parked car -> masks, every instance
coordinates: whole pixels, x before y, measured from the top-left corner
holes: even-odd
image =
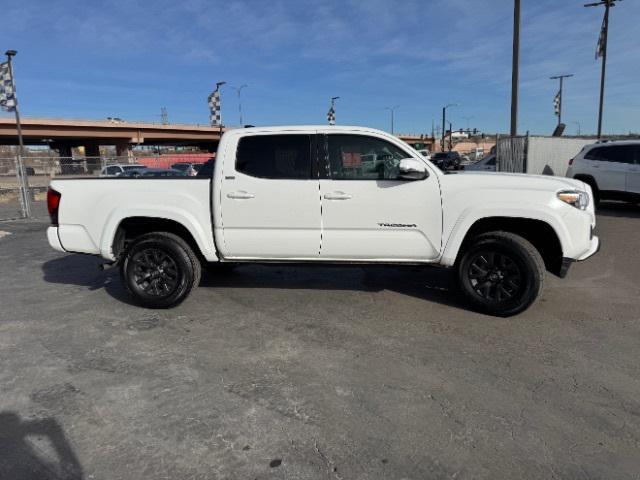
[[[169,308],[183,301],[200,280],[202,262],[217,264],[249,262],[276,263],[280,262],[404,264],[438,265],[455,269],[459,289],[472,306],[494,315],[509,316],[527,309],[542,292],[546,269],[562,278],[573,261],[586,260],[599,249],[590,187],[581,181],[568,178],[480,173],[447,176],[401,140],[385,132],[361,127],[321,126],[295,127],[242,128],[228,131],[221,138],[212,175],[169,185],[162,179],[134,182],[116,178],[110,181],[82,179],[52,180],[48,194],[48,207],[52,223],[47,232],[49,244],[56,250],[100,255],[110,264],[120,267],[125,287],[137,304],[152,308]],[[369,168],[363,165],[365,157],[384,160]]]
[[[142,172],[142,177],[183,177],[188,176],[186,171],[183,171],[175,169],[169,169],[149,168]]]
[[[447,152],[437,152],[431,157],[431,161],[439,168],[444,171],[449,170],[457,170],[460,168],[460,164],[461,160],[459,152],[453,151]]]
[[[428,160],[431,160],[431,154],[429,150],[427,149],[418,150],[419,153]]]
[[[213,171],[215,162],[215,158],[211,157],[206,161],[198,171],[198,172],[196,176],[200,178],[211,178],[213,174]]]
[[[468,165],[464,166],[464,171],[489,171],[496,172],[496,156],[491,154],[475,162]]]
[[[116,177],[121,175],[127,172],[131,173],[135,171],[135,172],[139,172],[147,168],[147,167],[143,165],[133,164],[114,164],[103,167],[101,171],[99,177]]]
[[[172,169],[181,171],[185,172],[185,175],[190,176],[196,176],[198,172],[202,167],[202,163],[179,162],[172,165],[171,166]]]
[[[569,161],[569,167],[566,176],[583,181],[592,188],[596,203],[603,199],[619,200],[637,203],[640,202],[640,140],[629,140],[598,143],[587,145],[574,158]]]

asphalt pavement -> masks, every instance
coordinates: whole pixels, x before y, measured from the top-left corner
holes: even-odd
[[[139,308],[128,301],[116,271],[99,271],[97,257],[56,253],[45,242],[45,220],[0,222],[0,479],[437,479],[639,479],[640,470],[640,207],[609,203],[598,212],[598,231],[603,243],[600,253],[589,261],[574,265],[564,281],[549,275],[543,297],[525,313],[505,320],[470,312],[451,287],[450,271],[415,267],[240,266],[230,273],[206,273],[200,286],[184,304],[172,310],[156,311]]]

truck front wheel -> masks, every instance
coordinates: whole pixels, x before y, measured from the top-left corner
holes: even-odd
[[[479,310],[496,316],[511,316],[526,310],[542,292],[545,272],[545,264],[537,249],[528,240],[509,232],[497,231],[482,234],[475,238],[465,250],[457,263],[458,284],[463,293],[473,306]]]
[[[167,232],[155,232],[140,236],[127,248],[121,270],[123,282],[128,292],[138,304],[150,308],[168,308],[178,305],[188,296],[193,287],[199,284],[201,272],[201,264],[188,243],[178,236]]]

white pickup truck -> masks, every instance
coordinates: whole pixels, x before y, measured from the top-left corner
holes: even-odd
[[[441,265],[454,268],[460,290],[475,308],[498,316],[513,315],[529,307],[541,292],[546,270],[563,278],[571,262],[586,259],[599,250],[591,188],[581,181],[565,178],[493,173],[444,173],[397,137],[370,128],[327,126],[299,126],[237,129],[225,133],[220,142],[212,177],[154,178],[104,178],[52,180],[47,197],[52,224],[47,233],[49,244],[58,251],[99,255],[120,267],[125,287],[139,304],[153,308],[169,308],[183,301],[199,282],[202,266],[216,262],[307,262]]]

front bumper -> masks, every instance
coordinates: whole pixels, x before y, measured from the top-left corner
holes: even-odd
[[[65,251],[61,244],[58,234],[58,227],[50,226],[47,230],[47,239],[51,247],[55,250],[61,252],[65,252]]]
[[[558,276],[561,278],[565,278],[572,263],[576,261],[583,261],[589,258],[594,255],[600,250],[601,244],[599,237],[593,236],[590,242],[590,246],[588,250],[577,259],[563,257],[561,267]]]
[[[582,255],[578,258],[577,257],[577,261],[582,261],[587,259],[597,253],[600,249],[600,242],[599,237],[595,236],[594,235],[591,239],[590,246],[588,250]]]

